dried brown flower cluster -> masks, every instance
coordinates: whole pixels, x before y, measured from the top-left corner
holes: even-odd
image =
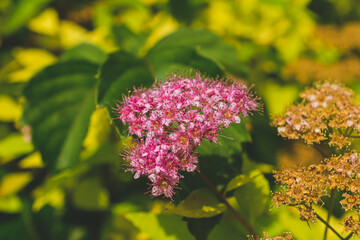
[[[331,78],[341,82],[348,82],[352,81],[356,79],[360,79],[360,61],[357,57],[351,56],[353,57],[347,57],[336,62],[331,64],[325,64],[315,60],[305,58],[301,58],[296,61],[291,63],[285,67],[283,74],[285,78],[295,77],[297,81],[304,84],[312,82],[316,79],[327,79]]]
[[[315,34],[316,38],[317,37],[325,43],[333,46],[344,52],[349,51],[356,48],[360,48],[360,34],[359,36],[360,28],[360,22],[354,22],[352,23],[348,23],[341,27],[337,27],[334,25],[329,25],[317,26]]]
[[[302,99],[301,104],[293,105],[285,109],[284,113],[273,117],[272,125],[277,127],[279,133],[282,137],[290,139],[303,139],[308,145],[325,141],[331,146],[334,146],[340,149],[351,144],[350,139],[355,138],[354,133],[360,133],[360,107],[354,103],[355,96],[353,91],[337,84],[325,83],[316,86],[305,91],[300,94]]]
[[[268,236],[270,235],[266,233],[264,233],[264,237],[255,239],[257,240],[292,240],[294,239],[294,235],[291,233],[288,232],[284,233],[278,236],[272,237]],[[255,238],[254,237],[250,237],[249,240],[254,240]]]
[[[295,77],[300,83],[308,83],[318,79],[327,79],[331,78],[343,82],[348,82],[360,78],[360,59],[351,52],[351,50],[360,49],[360,25],[359,21],[354,23],[348,23],[341,27],[339,27],[332,25],[317,26],[315,33],[315,37],[324,43],[324,47],[328,47],[335,48],[342,55],[336,62],[329,64],[325,64],[319,61],[313,59],[303,58],[297,60],[287,65],[283,73],[284,77],[287,78]]]
[[[281,191],[274,193],[273,201],[279,209],[281,205],[296,206],[300,213],[300,219],[304,221],[316,222],[317,216],[312,206],[315,204],[322,203],[322,197],[329,196],[330,190],[336,190],[344,192],[343,198],[340,203],[345,211],[350,211],[360,215],[360,155],[353,151],[325,159],[324,163],[316,165],[311,165],[307,167],[301,167],[294,169],[286,169],[275,172],[274,176],[277,182],[281,184]],[[360,224],[358,218],[355,220],[352,216],[346,218],[344,223],[345,227],[345,231],[350,231],[360,237]]]
[[[327,157],[319,164],[314,164],[307,167],[298,167],[294,169],[285,169],[274,172],[274,177],[281,187],[279,192],[274,193],[273,201],[279,209],[281,205],[294,206],[300,211],[300,220],[315,222],[319,219],[324,222],[316,213],[313,207],[314,204],[323,204],[323,197],[332,196],[335,191],[342,192],[342,199],[340,203],[343,209],[354,214],[345,218],[344,223],[344,232],[350,232],[355,236],[360,237],[360,154],[350,149],[351,139],[360,138],[360,107],[355,104],[355,96],[352,90],[336,84],[324,83],[309,89],[300,94],[302,99],[301,103],[288,107],[283,114],[274,117],[272,124],[277,127],[280,135],[289,139],[300,139],[311,146],[320,143],[326,143],[332,152],[337,154]]]

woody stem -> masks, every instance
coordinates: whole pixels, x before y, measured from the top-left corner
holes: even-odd
[[[258,237],[253,227],[233,208],[227,200],[225,196],[219,191],[217,189],[215,185],[211,183],[209,179],[197,169],[196,172],[198,175],[208,186],[223,202],[227,207],[233,214],[242,224],[247,230],[250,234],[254,236],[255,239],[258,239]]]
[[[328,209],[327,221],[326,219],[327,224],[325,228],[324,237],[323,239],[325,240],[327,239],[328,225],[331,217],[333,206],[335,191],[333,188],[331,191],[329,202]]]

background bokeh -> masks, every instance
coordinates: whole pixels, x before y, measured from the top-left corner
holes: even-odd
[[[356,0],[341,1],[331,0],[109,0],[0,0],[0,239],[107,239],[111,240],[132,239],[202,239],[246,239],[247,231],[228,213],[208,216],[204,211],[198,213],[200,218],[185,215],[186,205],[169,214],[170,209],[184,199],[194,190],[205,186],[192,174],[186,174],[174,201],[152,198],[147,194],[148,186],[146,179],[134,180],[132,174],[126,171],[120,152],[132,140],[122,135],[124,130],[113,119],[112,105],[133,85],[146,84],[147,79],[162,81],[173,70],[186,71],[190,68],[201,70],[212,76],[227,76],[250,85],[263,102],[263,114],[256,113],[239,129],[240,142],[224,144],[223,150],[205,144],[200,150],[200,168],[223,191],[232,178],[254,165],[265,176],[252,186],[267,196],[274,187],[271,170],[280,166],[293,166],[299,163],[306,164],[320,161],[320,155],[298,142],[284,142],[270,125],[270,115],[281,112],[283,107],[298,99],[298,93],[316,81],[341,81],[360,95],[360,2]],[[55,101],[44,97],[51,87],[58,88],[51,81],[55,70],[47,70],[40,76],[35,74],[49,66],[68,66],[64,71],[72,74],[70,67],[73,62],[84,60],[100,68],[92,73],[102,81],[93,83],[100,99],[89,113],[89,119],[77,125],[84,135],[78,142],[79,149],[61,158],[62,149],[73,145],[71,132],[60,141],[56,141],[62,126],[77,119],[62,115],[64,108],[60,103],[67,100],[69,95]],[[269,212],[270,204],[267,197],[261,203],[264,209],[251,220],[259,233],[265,231],[272,235],[286,231],[294,232],[296,239],[315,239],[324,229],[320,224],[311,224],[311,228],[304,222],[299,221],[295,210],[283,208]],[[229,197],[241,209],[260,197],[248,186]],[[126,87],[114,84],[112,89],[103,82],[121,78],[128,81]],[[149,69],[141,75],[137,74],[139,58]],[[48,122],[38,120],[46,112],[53,114]],[[333,212],[340,219],[344,217],[338,205]],[[199,190],[194,196],[208,196],[206,190]],[[213,204],[214,209],[219,208],[216,198]],[[194,202],[189,209],[197,209]],[[342,225],[334,225],[342,232]],[[144,76],[142,81],[133,77]],[[36,86],[40,81],[42,88]]]

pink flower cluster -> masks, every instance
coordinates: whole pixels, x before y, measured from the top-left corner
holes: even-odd
[[[178,171],[186,171],[191,172],[196,169],[197,157],[195,150],[205,138],[218,144],[218,136],[223,128],[228,128],[231,123],[240,123],[240,113],[242,117],[248,117],[248,112],[257,110],[258,104],[255,97],[250,94],[246,86],[242,84],[210,79],[204,79],[198,74],[195,78],[190,79],[175,75],[163,84],[156,84],[150,89],[135,89],[133,95],[125,99],[117,108],[119,119],[129,126],[129,133],[137,135],[139,139],[126,153],[125,159],[131,166],[130,170],[135,173],[134,178],[138,178],[142,175],[146,175],[150,179],[152,188],[151,192],[153,196],[163,195],[171,198],[181,176]]]

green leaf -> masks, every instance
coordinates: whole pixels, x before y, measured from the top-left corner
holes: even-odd
[[[174,215],[170,215],[162,214],[156,215],[151,213],[143,212],[138,212],[136,213],[128,213],[124,214],[125,218],[133,223],[136,227],[140,229],[141,232],[148,234],[151,239],[162,240],[181,240],[185,239],[190,240],[194,239],[188,231],[185,222],[181,220],[181,217]]]
[[[207,240],[209,234],[220,221],[222,216],[223,215],[216,215],[216,216],[208,218],[183,218],[183,220],[187,222],[187,226],[192,235],[195,236],[196,240]]]
[[[177,72],[180,73],[190,69],[196,69],[203,73],[204,73],[213,77],[222,76],[223,72],[221,68],[213,61],[199,54],[196,49],[192,47],[180,46],[173,46],[175,47],[163,48],[157,48],[156,51],[150,51],[147,56],[147,58],[152,65],[153,69],[157,78],[161,79],[165,79],[165,77],[173,72]]]
[[[210,190],[206,189],[199,189],[194,191],[184,200],[177,206],[170,210],[170,212],[186,217],[193,218],[202,218],[215,216],[222,213],[226,210],[226,206],[217,199]]]
[[[109,194],[106,189],[102,187],[98,179],[94,178],[89,178],[91,179],[86,179],[82,181],[76,186],[74,190],[72,199],[75,207],[79,209],[91,211],[97,211],[106,210],[109,204]]]
[[[269,184],[267,180],[259,170],[255,170],[250,173],[249,177],[253,179],[249,182],[243,185],[236,190],[234,194],[238,203],[240,207],[240,211],[242,215],[247,217],[248,221],[253,224],[258,216],[260,216],[265,210],[269,200],[270,191]]]
[[[175,17],[178,21],[183,22],[187,24],[191,24],[192,21],[201,14],[201,11],[206,8],[208,4],[206,0],[195,0],[197,1],[189,0],[170,0],[168,3],[169,8],[173,17]]]
[[[24,137],[22,134],[16,133],[14,133],[9,135],[5,138],[0,141],[0,163],[3,163],[13,158],[18,157],[24,154],[31,153],[29,152],[33,151],[33,147],[31,143],[29,143],[25,142]]]
[[[148,54],[149,56],[154,54],[154,52],[162,52],[168,49],[187,48],[191,48],[196,50],[198,54],[217,63],[217,65],[229,72],[233,74],[238,76],[242,76],[245,70],[244,68],[244,64],[239,61],[236,55],[236,50],[232,47],[223,42],[220,37],[206,30],[192,29],[188,29],[184,28],[186,29],[181,29],[172,34],[169,35],[162,39],[151,49],[150,49]],[[206,71],[205,72],[212,74]]]
[[[96,46],[91,44],[85,43],[83,43],[72,48],[63,53],[60,59],[61,61],[82,60],[88,61],[95,64],[101,64],[105,61],[106,57],[105,53],[102,50]]]
[[[246,175],[242,174],[240,174],[231,180],[228,184],[225,190],[225,192],[227,192],[235,189],[247,183],[252,180]]]
[[[86,135],[90,117],[95,107],[95,89],[96,81],[95,77],[98,67],[91,63],[83,61],[71,61],[63,63],[59,63],[48,67],[32,78],[24,90],[24,96],[28,99],[23,114],[23,121],[32,126],[32,137],[35,147],[41,152],[43,160],[47,166],[53,171],[62,169],[73,166],[77,163],[83,139]]]
[[[48,4],[51,0],[18,0],[15,5],[14,9],[10,14],[4,26],[2,26],[1,33],[5,35],[9,35],[17,30],[25,24],[28,20],[36,15],[44,6]]]
[[[282,86],[270,81],[268,81],[260,88],[262,91],[263,98],[267,107],[269,114],[277,114],[282,112],[286,106],[290,105],[291,103],[295,101],[298,95],[299,91],[298,86],[294,85],[290,85],[288,84],[284,86]]]
[[[19,197],[15,195],[11,196],[5,197],[0,198],[0,212],[10,213],[14,213],[19,212],[22,210],[22,203]]]
[[[18,215],[8,216],[3,216],[0,221],[0,239],[31,239],[31,237],[29,231],[27,231],[27,227],[25,218],[23,215],[25,214],[16,214]]]
[[[225,137],[218,137],[221,144],[215,144],[208,141],[203,141],[201,145],[197,148],[201,156],[207,156],[215,154],[227,157],[240,153],[242,151],[241,142],[251,142],[251,136],[249,132],[245,129],[245,122],[243,118],[241,124],[231,124],[228,129],[223,129],[221,135]]]
[[[98,99],[98,104],[101,106],[113,106],[117,100],[121,100],[123,95],[127,95],[128,91],[132,90],[134,86],[142,86],[140,85],[148,86],[153,83],[153,78],[144,61],[137,58],[130,54],[123,51],[119,51],[109,55],[108,58],[101,68],[100,77],[101,81],[99,86]]]
[[[124,25],[114,25],[112,28],[112,33],[113,31],[114,38],[119,47],[123,50],[130,53],[137,54],[139,50],[145,42],[147,35],[143,34],[136,34],[129,29],[129,28]]]
[[[248,239],[249,232],[248,234],[248,232],[240,222],[236,219],[231,216],[233,215],[226,215],[226,217],[224,213],[224,217],[221,220],[210,233],[207,240],[231,239],[240,239],[238,240]]]

